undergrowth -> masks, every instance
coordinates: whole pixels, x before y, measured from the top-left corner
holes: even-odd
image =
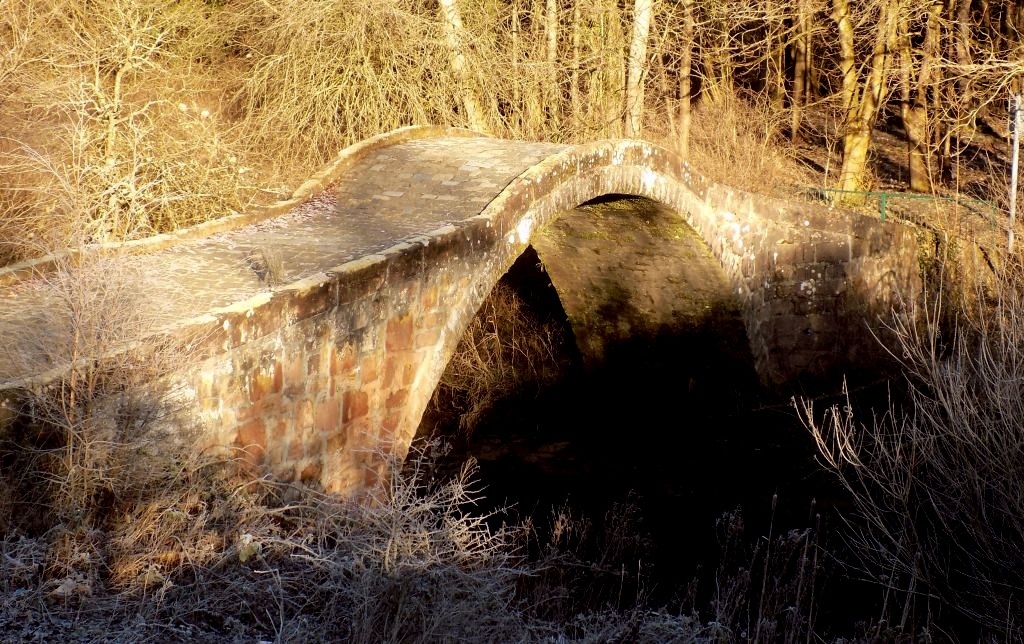
[[[993,291],[943,301],[942,294],[918,308],[914,317],[896,319],[891,325],[892,355],[902,364],[906,402],[894,401],[889,410],[868,420],[848,405],[831,407],[819,416],[806,401],[799,408],[824,460],[853,500],[845,537],[857,571],[880,588],[884,603],[875,623],[904,633],[951,628],[943,637],[958,638],[993,637],[1003,642],[1020,639],[1024,556],[1019,537],[1024,527],[1024,507],[1020,493],[1024,472],[1020,451],[1024,441],[1024,409],[1021,385],[1024,380],[1024,305],[1019,268],[1000,278]]]
[[[70,532],[61,525],[9,525],[0,547],[0,627],[20,638],[62,638],[73,634],[94,641],[153,641],[166,639],[307,641],[311,639],[376,642],[489,641],[571,641],[716,642],[724,639],[803,640],[813,618],[814,580],[819,572],[814,531],[791,533],[748,550],[738,513],[722,517],[723,555],[709,605],[651,605],[646,597],[646,573],[636,557],[635,509],[614,507],[602,535],[589,535],[590,522],[565,511],[555,514],[542,542],[531,525],[494,528],[492,518],[471,513],[480,493],[473,485],[471,463],[449,481],[430,480],[428,462],[415,454],[379,491],[373,503],[353,503],[301,486],[239,476],[236,463],[205,458],[185,458],[175,475],[150,481],[153,487],[112,504],[107,522]]]
[[[527,305],[511,286],[499,281],[464,332],[441,378],[431,403],[433,407],[446,406],[458,413],[460,429],[467,434],[471,433],[497,402],[517,396],[526,398],[535,397],[556,379],[565,366],[564,329],[553,321],[540,319],[528,312]]]

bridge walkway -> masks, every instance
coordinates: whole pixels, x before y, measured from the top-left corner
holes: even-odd
[[[137,294],[135,306],[152,308],[155,316],[168,324],[207,313],[217,313],[273,287],[260,264],[262,257],[280,258],[279,283],[289,283],[388,248],[447,225],[465,221],[480,213],[517,175],[567,146],[545,143],[517,142],[480,137],[442,137],[407,141],[371,152],[341,177],[335,185],[284,214],[251,225],[178,244],[165,249],[118,260],[127,275],[157,275],[157,279],[145,280],[146,292]],[[37,279],[0,287],[0,342],[10,347],[28,326],[53,322],[52,312],[59,309],[58,298]],[[0,384],[24,376],[0,351]]]

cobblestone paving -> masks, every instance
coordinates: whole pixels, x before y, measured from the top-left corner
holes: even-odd
[[[387,248],[406,239],[475,216],[519,174],[565,146],[542,143],[512,142],[498,139],[456,137],[413,140],[375,151],[342,176],[336,185],[285,214],[248,226],[121,261],[143,263],[144,270],[128,269],[128,274],[154,273],[158,278],[146,280],[146,292],[139,294],[138,306],[149,306],[161,320],[185,319],[239,302],[270,288],[269,281],[287,283]],[[30,281],[0,288],[0,342],[9,346],[31,318],[57,301],[51,292]],[[13,367],[0,350],[0,382],[12,377]],[[271,267],[279,260],[279,275],[267,274],[268,260]]]

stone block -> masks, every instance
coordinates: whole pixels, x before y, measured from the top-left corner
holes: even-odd
[[[357,353],[355,347],[349,343],[345,343],[341,348],[332,350],[331,355],[331,374],[342,379],[354,377],[357,360]]]
[[[286,461],[295,462],[303,458],[306,453],[306,446],[302,440],[298,437],[294,437],[287,442],[288,447],[286,455]]]
[[[291,397],[297,396],[304,392],[306,388],[306,360],[300,347],[285,353],[282,377],[283,393]]]
[[[348,391],[344,393],[342,407],[342,422],[348,424],[353,420],[365,417],[369,412],[369,397],[366,391]]]
[[[428,325],[417,330],[415,336],[414,348],[418,350],[420,349],[436,347],[440,342],[444,332],[443,322],[440,324],[436,324],[436,318],[441,316],[428,315],[424,320],[424,325]]]
[[[386,405],[385,404],[387,410],[391,410],[403,407],[407,402],[409,395],[409,390],[405,388],[392,392],[387,396]]]
[[[400,426],[402,418],[401,410],[391,410],[386,415],[382,424],[382,434],[392,438],[395,436]]]
[[[321,401],[316,404],[315,423],[315,429],[319,432],[330,432],[340,429],[341,423],[341,404],[337,399],[333,398]]]
[[[401,316],[388,319],[385,340],[385,347],[388,352],[397,351],[404,351],[413,349],[414,328],[415,329],[413,317],[411,313],[407,313]]]
[[[363,358],[360,364],[360,382],[365,385],[376,382],[379,376],[379,367],[380,359],[376,352]]]
[[[254,465],[258,465],[263,461],[266,451],[267,441],[266,430],[263,420],[259,418],[255,418],[245,422],[239,426],[235,443],[240,447],[246,456],[246,460]]]
[[[338,428],[327,435],[324,442],[324,448],[327,454],[336,454],[346,447],[348,437],[347,433]]]
[[[322,470],[322,466],[318,459],[313,461],[309,461],[299,467],[298,472],[298,480],[304,483],[319,482]]]
[[[851,257],[851,247],[848,241],[844,240],[825,240],[814,242],[811,246],[811,257],[813,261],[835,264],[840,264],[848,261]]]
[[[294,427],[297,434],[306,435],[306,432],[314,430],[316,426],[315,420],[314,405],[312,401],[305,399],[296,402],[294,406],[295,412],[295,423]]]

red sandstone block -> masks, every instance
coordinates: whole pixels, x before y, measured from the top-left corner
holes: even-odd
[[[340,417],[341,405],[339,400],[331,398],[317,403],[315,422],[315,427],[317,431],[324,432],[335,431],[340,428]]]
[[[383,430],[382,435],[392,437],[398,428],[400,424],[402,416],[400,410],[390,410],[387,414],[382,424]]]
[[[249,421],[243,424],[239,427],[235,443],[240,446],[247,455],[247,459],[254,465],[262,462],[266,448],[266,430],[263,421],[257,418]]]
[[[302,440],[297,437],[294,437],[289,441],[286,456],[286,461],[296,461],[302,459],[305,455],[305,446]]]
[[[408,350],[413,347],[413,338],[414,326],[412,314],[408,313],[400,318],[393,318],[388,321],[386,329],[385,346],[387,351],[397,351]]]
[[[283,368],[283,376],[284,392],[289,395],[294,395],[305,390],[305,359],[301,352],[297,352],[293,355],[288,357]]]
[[[386,408],[389,410],[396,408],[403,407],[408,398],[409,392],[408,388],[403,388],[388,395],[386,402]]]
[[[258,419],[262,417],[264,409],[264,403],[262,400],[252,403],[237,401],[232,401],[229,399],[226,404],[234,408],[238,421],[245,422],[254,419]]]
[[[285,442],[291,438],[293,434],[291,425],[286,418],[278,417],[274,422],[268,434],[268,440],[275,442]]]
[[[296,405],[295,425],[296,433],[303,434],[308,430],[312,430],[315,426],[315,420],[313,404],[310,400],[301,400]]]
[[[416,374],[416,365],[412,363],[406,363],[403,368],[403,373],[402,384],[405,386],[409,386],[414,382]],[[420,352],[419,359],[425,359],[425,352]]]
[[[342,376],[350,374],[354,372],[356,364],[356,351],[352,344],[347,343],[339,350],[332,350],[332,356],[331,369],[332,375],[338,376]]]
[[[337,452],[345,447],[347,443],[347,434],[339,429],[334,431],[326,437],[325,444],[325,453],[329,455]]]
[[[369,423],[367,418],[362,418],[354,420],[346,425],[344,433],[346,434],[346,445],[349,449],[364,452],[368,450],[375,442],[376,432],[371,432]]]
[[[319,480],[322,470],[322,465],[318,462],[311,462],[302,467],[299,476],[299,480],[306,483],[310,483]]]
[[[276,360],[273,365],[273,374],[271,384],[271,391],[275,393],[281,393],[283,386],[283,374],[282,365]]]
[[[394,354],[388,354],[385,360],[383,380],[382,386],[386,389],[390,388],[395,379],[396,376],[404,364],[402,360],[402,357]]]
[[[271,392],[273,385],[272,375],[264,373],[261,369],[255,369],[248,382],[249,400],[255,404],[266,395]]]
[[[439,326],[429,326],[422,329],[416,333],[415,344],[415,349],[420,349],[437,346],[442,337],[443,327]]]
[[[361,383],[366,384],[376,381],[378,377],[379,367],[379,357],[375,354],[366,357],[362,360],[361,367]]]
[[[353,420],[364,417],[369,413],[369,397],[366,391],[348,391],[344,393],[342,410],[343,412],[342,419],[344,423],[348,423]]]

